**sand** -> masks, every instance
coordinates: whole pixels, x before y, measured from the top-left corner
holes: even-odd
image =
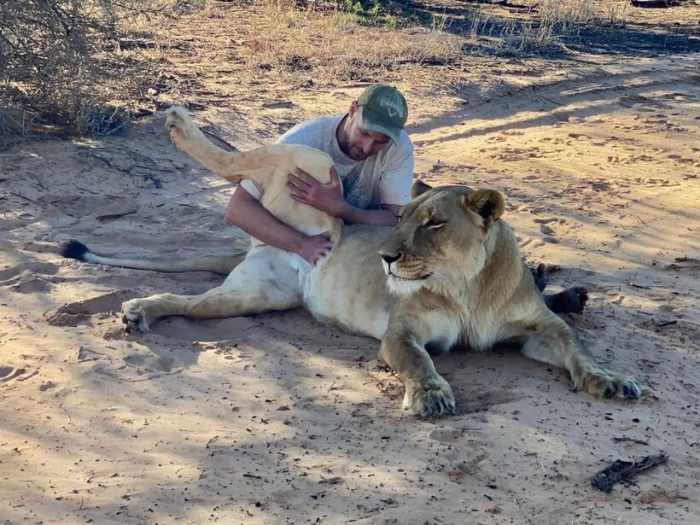
[[[553,524],[586,523],[664,524],[695,523],[700,512],[700,362],[700,218],[700,80],[697,56],[637,59],[625,66],[596,66],[545,80],[524,79],[522,85],[468,106],[431,99],[418,89],[406,89],[413,112],[409,129],[417,150],[417,175],[432,184],[457,183],[498,188],[507,195],[506,219],[515,229],[527,262],[552,265],[551,291],[576,284],[588,287],[591,297],[584,314],[565,317],[601,362],[636,375],[647,391],[638,402],[608,401],[573,392],[567,374],[504,349],[484,354],[464,352],[436,358],[437,366],[455,388],[459,414],[423,422],[401,412],[402,384],[376,360],[378,342],[322,327],[301,311],[197,322],[181,318],[163,320],[148,334],[124,334],[118,313],[122,300],[158,292],[199,293],[219,284],[223,277],[202,272],[172,275],[97,266],[60,258],[59,243],[75,237],[101,253],[127,255],[221,253],[248,246],[245,234],[224,221],[224,208],[233,188],[175,149],[164,132],[162,112],[137,124],[127,136],[100,140],[29,140],[0,155],[0,418],[0,523],[182,523]],[[292,100],[263,107],[209,108],[194,114],[195,121],[243,149],[268,142],[296,121],[345,108],[362,87],[302,91]],[[638,476],[636,486],[619,485],[608,495],[591,487],[590,477],[616,459],[635,459],[664,451],[670,460]]]

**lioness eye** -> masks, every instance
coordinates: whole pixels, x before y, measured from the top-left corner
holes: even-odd
[[[430,220],[423,224],[428,229],[437,229],[442,227],[445,225],[445,221],[431,220]]]

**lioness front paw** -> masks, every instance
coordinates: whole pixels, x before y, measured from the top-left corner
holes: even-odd
[[[122,303],[122,321],[124,325],[124,329],[126,333],[149,332],[149,327],[145,311],[140,299],[133,299]]]
[[[454,396],[451,387],[445,379],[438,375],[422,382],[406,382],[406,390],[403,402],[403,408],[413,414],[422,418],[427,418],[433,415],[455,414],[456,409]]]
[[[637,399],[641,397],[642,393],[642,389],[634,377],[600,368],[596,368],[583,376],[576,386],[594,396],[607,398],[614,397],[625,399]]]

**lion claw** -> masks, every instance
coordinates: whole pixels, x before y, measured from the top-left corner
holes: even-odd
[[[435,415],[440,416],[449,414],[456,415],[456,406],[453,393],[449,384],[442,377],[438,376],[437,377],[425,382],[414,385],[409,385],[406,390],[403,404],[405,409],[414,415],[424,419],[428,418]]]
[[[121,319],[124,326],[123,328],[125,332],[129,334],[143,332],[147,332],[150,330],[143,307],[137,299],[133,299],[122,304],[122,315]]]
[[[588,373],[583,379],[583,389],[592,395],[605,398],[638,399],[642,396],[643,390],[639,384],[633,377],[626,375],[602,369]]]

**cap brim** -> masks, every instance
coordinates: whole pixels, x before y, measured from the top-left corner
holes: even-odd
[[[392,140],[394,144],[398,145],[401,133],[401,128],[388,123],[376,113],[366,107],[362,107],[362,122],[363,128],[369,131],[380,133],[386,135]]]

